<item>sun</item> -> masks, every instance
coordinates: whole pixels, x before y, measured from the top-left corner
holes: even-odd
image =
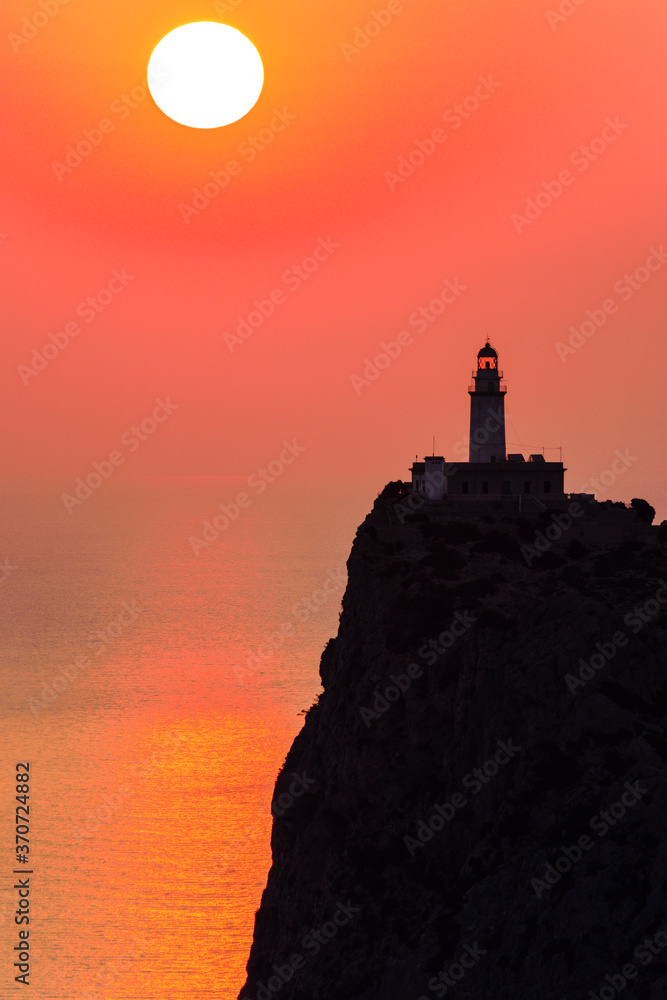
[[[155,103],[168,117],[181,124],[192,128],[209,129],[228,125],[243,117],[256,103],[263,87],[264,73],[262,61],[253,43],[237,29],[217,22],[199,21],[177,27],[162,38],[153,51],[148,64],[148,85]]]

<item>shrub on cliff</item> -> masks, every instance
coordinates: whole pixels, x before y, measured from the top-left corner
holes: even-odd
[[[394,629],[387,642],[390,647],[400,642],[403,650],[413,648],[422,642],[424,636],[436,634],[446,628],[454,612],[454,597],[450,589],[445,586],[430,585],[426,592],[414,597],[400,596],[393,609]]]
[[[578,560],[584,557],[588,554],[588,549],[582,542],[577,539],[572,539],[567,543],[566,551],[569,558]]]
[[[467,564],[465,559],[455,548],[439,542],[433,544],[429,552],[422,561],[422,565],[433,569],[436,574],[445,579],[454,579],[458,576],[457,571],[463,568]]]
[[[639,498],[633,498],[631,501],[631,507],[635,510],[639,520],[648,524],[652,524],[656,513],[655,509],[646,500]]]
[[[481,535],[479,528],[473,524],[465,522],[451,522],[444,525],[441,536],[444,541],[454,545],[462,544],[480,539]]]
[[[382,500],[395,501],[408,495],[411,491],[409,485],[400,480],[387,483],[377,497],[377,500]]]
[[[461,598],[481,598],[497,592],[499,584],[502,583],[502,577],[495,573],[494,576],[474,579],[460,583],[455,589],[456,595]]]
[[[513,560],[517,560],[521,558],[521,552],[520,547],[516,541],[508,535],[502,532],[496,531],[491,531],[480,541],[474,544],[471,548],[471,552],[480,554],[493,553],[498,553],[508,559]]]

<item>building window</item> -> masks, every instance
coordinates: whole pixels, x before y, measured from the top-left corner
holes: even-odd
[[[551,492],[551,485],[550,481],[546,480],[545,480],[543,484],[544,488],[544,493],[547,494]]]
[[[481,488],[482,486],[482,494],[488,494],[489,490],[489,488],[488,490],[489,485],[487,481],[482,481]]]
[[[530,485],[531,487],[530,481],[524,481],[524,493],[528,494],[531,492]]]
[[[501,485],[501,493],[506,494],[510,494],[510,482],[508,481],[503,481]]]
[[[469,485],[468,481],[462,481],[461,488],[463,494],[468,494],[469,492]]]

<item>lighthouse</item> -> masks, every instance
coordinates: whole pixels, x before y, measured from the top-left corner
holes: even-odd
[[[475,498],[475,502],[491,504],[493,509],[546,509],[546,504],[565,497],[563,462],[546,462],[544,451],[530,454],[527,459],[523,454],[506,452],[505,414],[504,403],[507,389],[498,362],[498,355],[488,339],[477,355],[476,367],[472,374],[473,380],[468,389],[470,400],[470,434],[467,450],[465,440],[452,444],[454,455],[468,452],[469,460],[463,463],[457,459],[447,462],[444,456],[434,454],[414,462],[411,470],[413,491],[426,500],[439,501],[450,499],[466,503],[468,498]]]
[[[498,353],[491,347],[487,337],[486,345],[478,352],[476,370],[472,372],[473,382],[469,388],[470,402],[470,423],[469,462],[481,463],[504,462],[506,457],[505,422],[504,404],[506,388],[503,382],[503,373],[498,369]]]

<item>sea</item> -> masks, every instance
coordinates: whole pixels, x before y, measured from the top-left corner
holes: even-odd
[[[271,801],[275,779],[306,712],[320,694],[319,659],[327,640],[336,634],[352,539],[382,484],[276,483],[233,518],[218,516],[243,483],[227,478],[153,478],[106,483],[69,511],[62,499],[62,485],[42,482],[5,485],[0,500],[0,615],[3,641],[0,673],[0,996],[31,996],[36,1000],[235,1000],[243,984],[255,917],[270,866]]]

